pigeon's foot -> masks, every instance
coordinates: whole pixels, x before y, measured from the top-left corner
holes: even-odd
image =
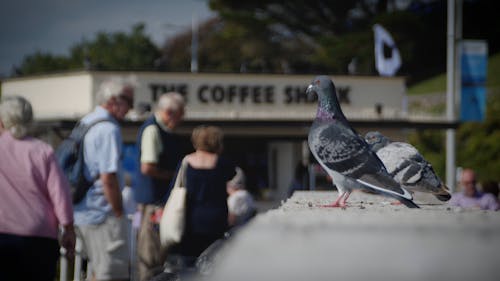
[[[343,202],[338,200],[330,204],[320,205],[319,206],[319,207],[326,208],[337,208],[346,209],[348,206],[346,202]]]
[[[321,207],[330,208],[340,208],[345,209],[347,208],[347,204],[346,202],[352,192],[348,191],[340,194],[336,201],[331,204],[323,205],[321,205]]]
[[[402,205],[402,203],[398,201],[393,201],[395,202],[391,202],[390,205],[396,205],[394,206]]]
[[[347,207],[346,204],[342,205],[337,202],[334,202],[334,203],[322,205],[320,205],[320,207],[327,208],[345,208]]]

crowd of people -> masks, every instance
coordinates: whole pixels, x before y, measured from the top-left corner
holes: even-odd
[[[130,253],[131,249],[127,216],[134,215],[134,208],[139,227],[137,238],[137,266],[140,280],[149,280],[162,271],[169,256],[179,256],[185,266],[192,266],[197,256],[214,242],[223,237],[230,228],[242,224],[250,219],[256,212],[250,193],[244,191],[244,174],[232,161],[222,156],[223,146],[223,134],[220,128],[212,126],[199,126],[193,130],[191,139],[194,152],[184,155],[186,146],[175,130],[184,117],[185,103],[182,95],[172,92],[161,95],[156,104],[154,112],[139,128],[137,136],[138,157],[137,162],[139,169],[134,176],[134,184],[125,186],[125,176],[121,161],[123,144],[120,123],[134,105],[134,85],[123,78],[112,78],[101,83],[96,93],[97,107],[80,120],[79,124],[93,124],[85,135],[83,142],[84,176],[93,183],[81,201],[72,203],[69,183],[55,157],[55,152],[50,145],[29,135],[34,114],[29,101],[21,97],[9,97],[2,99],[0,110],[0,184],[1,188],[0,205],[0,263],[4,269],[0,270],[0,280],[18,280],[21,275],[23,280],[54,280],[61,246],[66,249],[66,255],[72,259],[77,236],[81,239],[85,256],[91,268],[90,280],[130,280]],[[180,161],[185,156],[187,160],[186,181],[186,223],[181,241],[174,247],[165,250],[160,243],[158,223],[162,208],[167,200],[178,170]]]
[[[76,236],[82,240],[84,251],[92,270],[91,280],[130,280],[130,241],[126,213],[132,214],[134,210],[125,211],[122,193],[124,186],[124,171],[121,165],[123,144],[120,123],[134,104],[134,85],[123,79],[113,78],[101,83],[96,93],[97,107],[79,121],[86,125],[102,119],[106,121],[93,125],[84,137],[85,177],[95,180],[83,199],[73,205],[69,191],[69,184],[56,160],[51,146],[29,135],[29,128],[33,120],[33,111],[29,102],[21,97],[3,97],[0,107],[0,217],[0,263],[4,269],[0,271],[0,280],[17,280],[22,272],[24,280],[54,280],[60,245],[65,248],[68,258],[73,256]],[[138,169],[133,185],[127,189],[127,202],[133,197],[133,207],[138,215],[137,264],[140,281],[149,280],[162,271],[169,257],[176,257],[184,266],[192,266],[199,255],[213,243],[222,238],[229,229],[246,224],[256,213],[256,207],[251,194],[246,190],[244,170],[222,155],[224,138],[221,128],[210,126],[199,126],[194,129],[191,137],[192,153],[185,153],[185,145],[175,129],[181,124],[185,111],[185,99],[178,93],[170,92],[159,96],[152,114],[138,130],[136,143],[139,151],[137,159]],[[183,157],[188,163],[185,172],[187,190],[185,228],[181,241],[172,248],[163,249],[160,242],[159,223],[162,209],[169,196]],[[462,192],[453,194],[449,204],[457,207],[499,210],[498,184],[483,185],[483,192],[478,190],[474,171],[466,168],[461,175]],[[303,171],[298,169],[294,189],[303,189]],[[484,192],[487,186],[492,193]]]

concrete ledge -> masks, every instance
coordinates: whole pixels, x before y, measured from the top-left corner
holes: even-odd
[[[259,215],[228,242],[220,253],[209,280],[371,280],[454,280],[498,280],[500,263],[500,212],[455,209],[442,204],[421,204],[422,209],[409,209],[400,205],[390,205],[391,199],[361,192],[354,192],[349,199],[350,206],[346,209],[317,207],[322,204],[329,203],[337,197],[337,192],[311,192],[296,193],[278,208]]]

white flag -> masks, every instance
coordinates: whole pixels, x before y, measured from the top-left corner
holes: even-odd
[[[399,51],[395,44],[393,39],[389,32],[380,25],[376,23],[373,27],[374,32],[375,44],[375,62],[377,70],[381,76],[394,76],[397,71],[401,65],[401,59]],[[391,56],[386,58],[384,55],[384,44],[388,46],[391,50]]]

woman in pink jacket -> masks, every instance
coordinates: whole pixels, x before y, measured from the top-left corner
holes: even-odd
[[[0,105],[0,280],[55,280],[56,268],[59,255],[59,227],[62,226],[61,245],[66,248],[69,255],[74,254],[75,234],[73,226],[73,212],[68,183],[56,161],[51,147],[45,143],[28,135],[29,127],[33,119],[32,109],[30,103],[22,97],[6,97]]]

